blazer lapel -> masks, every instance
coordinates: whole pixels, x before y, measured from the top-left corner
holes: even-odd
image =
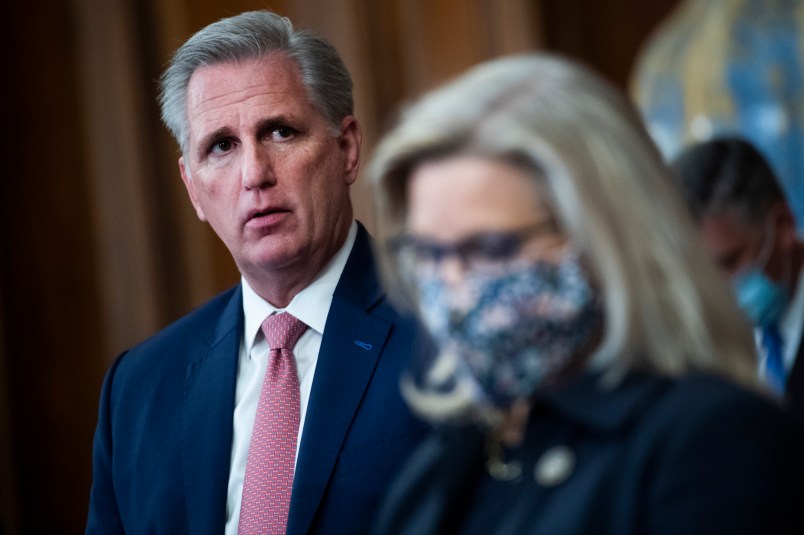
[[[238,287],[224,310],[212,334],[206,342],[197,359],[188,364],[183,404],[182,433],[182,457],[189,529],[190,533],[222,534],[225,523],[232,431],[237,364],[242,328],[242,293]]]
[[[287,530],[288,535],[307,533],[331,475],[343,443],[375,368],[391,328],[390,323],[369,313],[370,308],[383,297],[375,269],[367,231],[360,225],[356,241],[333,298],[320,351],[301,444],[295,477]]]

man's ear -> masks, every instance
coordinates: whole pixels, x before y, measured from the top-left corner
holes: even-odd
[[[197,198],[195,190],[195,185],[192,177],[186,167],[183,157],[180,157],[178,161],[181,176],[190,198],[192,204],[196,211],[197,215],[200,220],[205,222],[207,221],[202,208]]]
[[[771,207],[768,214],[773,218],[776,228],[777,242],[784,250],[788,251],[795,247],[797,240],[797,230],[795,217],[788,203],[784,200],[777,200]]]
[[[344,175],[347,185],[354,183],[357,178],[360,160],[362,137],[362,130],[356,118],[350,115],[344,118],[341,123],[340,135],[338,140],[340,148],[344,156]]]

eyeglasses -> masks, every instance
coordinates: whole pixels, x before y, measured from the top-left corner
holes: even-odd
[[[406,234],[398,236],[389,242],[389,249],[396,257],[403,271],[417,271],[437,266],[446,258],[456,257],[464,268],[473,269],[482,269],[516,257],[528,240],[539,234],[556,230],[555,220],[549,218],[520,228],[504,231],[493,231],[478,233],[453,243],[443,243]]]

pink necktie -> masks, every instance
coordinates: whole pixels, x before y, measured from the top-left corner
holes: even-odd
[[[269,535],[285,533],[292,489],[297,440],[300,418],[300,394],[296,363],[292,350],[296,343],[308,326],[287,312],[269,316],[263,323],[262,329],[270,348],[269,360],[261,389],[246,466],[238,531],[239,535]]]

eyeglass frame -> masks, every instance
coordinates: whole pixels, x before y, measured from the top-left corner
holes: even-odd
[[[440,264],[445,258],[456,257],[464,268],[470,266],[472,257],[494,262],[512,259],[520,252],[528,240],[544,232],[547,228],[554,231],[558,228],[554,219],[551,217],[510,230],[478,232],[460,240],[450,243],[439,243],[433,240],[419,238],[409,233],[401,233],[387,242],[387,249],[397,261],[407,256],[418,263],[424,258],[420,251],[426,251],[426,261],[436,265]],[[406,256],[401,252],[407,249],[415,252]]]

